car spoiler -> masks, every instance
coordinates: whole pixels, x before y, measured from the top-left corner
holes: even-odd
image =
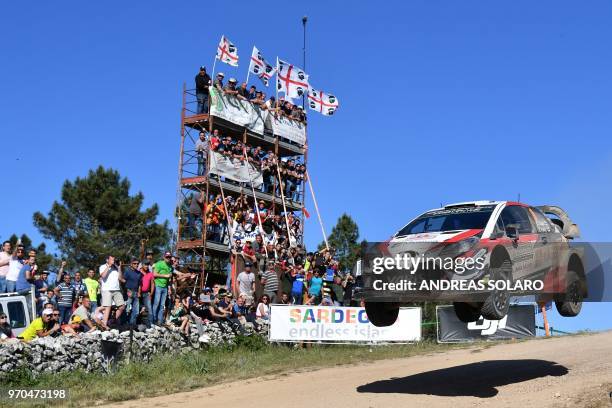
[[[572,221],[568,215],[564,210],[557,206],[543,205],[545,206],[538,206],[537,208],[547,215],[553,215],[559,218],[552,219],[554,223],[560,227],[564,236],[569,239],[579,238],[580,232],[578,225],[572,222]]]

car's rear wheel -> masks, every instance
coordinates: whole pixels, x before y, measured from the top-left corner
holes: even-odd
[[[399,312],[399,304],[387,302],[366,302],[365,307],[366,313],[370,322],[377,327],[386,327],[392,325],[397,319]]]
[[[476,321],[479,319],[481,312],[481,306],[479,305],[475,306],[471,304],[467,303],[459,302],[454,302],[453,304],[455,313],[460,321],[467,323]]]
[[[481,313],[484,318],[488,320],[500,320],[508,313],[510,302],[510,293],[506,290],[493,289],[483,304],[481,309]],[[512,279],[512,264],[510,260],[506,259],[499,266],[492,268],[490,276],[491,280],[500,281],[498,280],[511,281]]]
[[[564,294],[560,295],[558,299],[555,301],[555,305],[560,315],[566,317],[575,317],[580,313],[584,296],[583,283],[575,271],[569,270],[566,279],[566,290]]]

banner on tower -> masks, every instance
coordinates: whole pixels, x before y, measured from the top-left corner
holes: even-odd
[[[209,87],[211,105],[210,110],[210,115],[221,118],[238,125],[244,126],[254,133],[263,134],[264,130],[264,112],[257,106],[248,101],[239,99],[232,95],[226,95],[213,87]]]
[[[300,122],[286,117],[279,114],[275,114],[268,111],[265,122],[265,128],[267,132],[271,132],[276,136],[290,140],[302,146],[304,146],[306,142],[306,126]]]
[[[257,188],[263,184],[263,178],[262,173],[246,160],[242,160],[228,157],[216,152],[211,152],[211,160],[209,173],[225,177],[238,182],[248,183],[252,182],[254,187]]]

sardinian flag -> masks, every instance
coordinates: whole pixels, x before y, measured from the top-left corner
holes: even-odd
[[[253,49],[249,67],[249,71],[257,76],[263,83],[267,87],[271,78],[274,74],[277,69],[267,62],[265,60],[258,49],[254,45]]]
[[[320,91],[316,90],[309,86],[308,100],[308,104],[311,109],[319,112],[324,115],[329,116],[333,115],[339,106],[338,99],[334,95]]]
[[[222,36],[217,51],[216,58],[223,62],[228,64],[232,66],[238,66],[238,58],[237,47],[232,43],[224,36]]]
[[[296,98],[300,97],[306,93],[308,89],[308,75],[301,69],[277,58],[277,88],[279,92],[284,92],[287,97],[292,98]]]

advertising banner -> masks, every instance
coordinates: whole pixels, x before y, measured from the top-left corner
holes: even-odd
[[[341,342],[406,342],[419,341],[421,337],[421,308],[401,308],[397,320],[393,325],[386,327],[376,327],[369,322],[364,308],[358,307],[283,305],[271,305],[271,312],[269,341],[318,341]]]
[[[306,144],[306,128],[304,124],[280,115],[275,115],[268,112],[265,122],[265,127],[267,131],[271,132],[276,136],[282,137],[290,140],[302,146]]]
[[[210,87],[210,94],[211,100],[210,115],[216,117],[222,118],[237,125],[244,126],[255,133],[263,134],[264,128],[264,112],[258,107],[245,100],[238,99],[237,97],[230,95],[225,95],[214,88]]]
[[[468,342],[476,340],[497,340],[519,338],[536,337],[535,316],[534,305],[511,305],[508,313],[502,320],[486,320],[481,317],[478,321],[467,323],[460,321],[456,315],[453,306],[437,306],[438,330],[438,342]]]
[[[252,182],[255,188],[259,187],[263,182],[262,173],[246,160],[233,159],[216,152],[210,152],[211,156],[210,173],[229,178],[239,182]]]

